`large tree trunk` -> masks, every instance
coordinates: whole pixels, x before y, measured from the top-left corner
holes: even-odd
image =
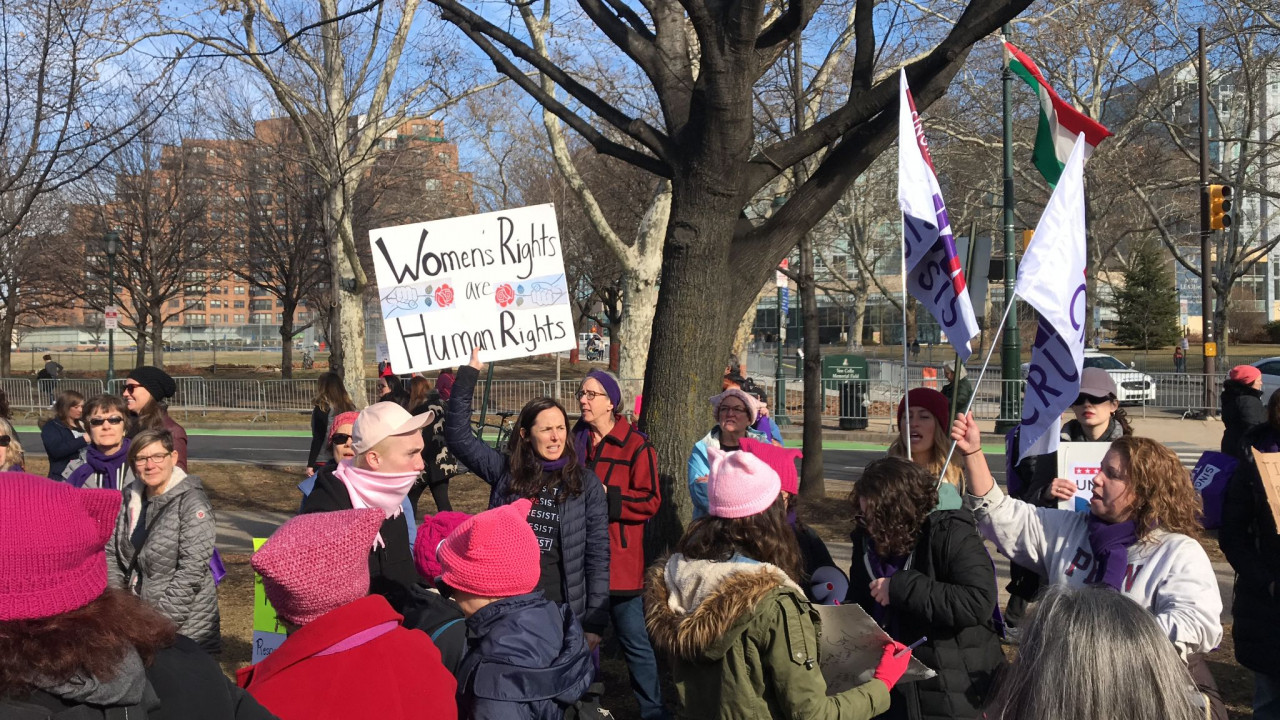
[[[284,317],[279,330],[282,342],[281,353],[281,379],[292,379],[293,374],[292,370],[293,344],[294,329],[293,310],[286,304],[283,315]]]
[[[814,279],[813,249],[810,234],[806,233],[799,242],[801,281],[798,288],[805,330],[802,341],[805,353],[803,364],[804,389],[803,450],[800,489],[801,496],[807,498],[824,498],[826,494],[822,453],[822,418],[825,401],[825,394],[821,374],[821,353],[818,312]]]
[[[163,330],[164,326],[160,316],[161,311],[157,310],[151,314],[151,345],[152,365],[158,368],[164,368],[164,351]]]
[[[624,309],[619,330],[619,338],[621,342],[618,371],[619,379],[639,380],[644,377],[658,297],[657,277],[661,269],[661,258],[651,256],[642,259],[643,264],[624,274]]]
[[[342,188],[333,188],[326,197],[326,216],[330,232],[330,253],[332,260],[332,285],[336,303],[334,310],[334,340],[340,339],[339,357],[340,375],[347,390],[358,408],[362,408],[366,405],[364,387],[365,372],[364,363],[365,329],[363,300],[364,274],[357,266],[353,252],[347,252],[354,249],[352,224]]]
[[[16,302],[8,302],[4,316],[0,321],[0,359],[0,377],[11,377],[11,351],[14,335],[14,330],[16,323],[16,313],[12,306],[16,306]]]
[[[853,352],[862,348],[862,339],[869,292],[866,288],[862,288],[853,295],[853,302],[847,314],[848,322],[848,331],[845,348],[847,352]]]
[[[136,335],[135,342],[135,357],[134,366],[138,367],[146,365],[146,352],[148,345],[147,341],[149,324],[148,320],[148,316],[144,314],[139,316],[139,322],[135,330]]]
[[[664,501],[655,522],[649,549],[660,553],[678,540],[692,514],[687,485],[686,461],[693,446],[714,424],[708,398],[719,392],[724,362],[743,304],[734,301],[729,276],[728,249],[737,215],[731,192],[718,195],[706,190],[719,184],[710,178],[700,178],[693,174],[673,195],[671,218],[662,267],[662,291],[658,296],[655,315],[662,320],[654,324],[645,376],[642,423],[651,437],[659,458],[661,489]]]

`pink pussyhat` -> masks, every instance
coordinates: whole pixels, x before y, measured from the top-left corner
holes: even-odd
[[[541,577],[541,552],[538,540],[527,520],[533,503],[528,498],[474,515],[455,529],[440,545],[437,555],[442,569],[441,580],[450,587],[479,597],[492,598],[509,597],[533,592]]]
[[[795,461],[803,456],[803,452],[797,449],[781,447],[749,437],[745,437],[740,440],[740,449],[758,457],[777,473],[780,479],[782,491],[792,495],[798,495],[799,481]]]
[[[419,525],[413,549],[414,562],[418,573],[429,582],[442,575],[442,568],[438,557],[439,547],[449,534],[472,516],[466,513],[449,511],[444,511],[428,517]]]
[[[716,447],[708,447],[710,466],[707,483],[708,511],[710,515],[722,518],[742,518],[758,514],[768,509],[779,498],[782,487],[778,473],[760,458],[748,452],[725,452]]]
[[[302,626],[335,609],[366,596],[369,591],[369,550],[386,515],[378,508],[361,509],[307,514],[294,517],[279,527],[253,556],[251,562],[253,569],[262,576],[266,596],[281,618],[295,625]]]

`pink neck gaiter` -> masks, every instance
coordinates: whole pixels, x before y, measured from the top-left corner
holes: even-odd
[[[398,517],[402,511],[402,504],[409,490],[419,476],[418,472],[398,473],[380,473],[356,467],[352,461],[344,461],[338,464],[335,475],[346,487],[354,509],[377,508],[382,509],[387,518]],[[379,534],[375,541],[375,546],[386,546]]]

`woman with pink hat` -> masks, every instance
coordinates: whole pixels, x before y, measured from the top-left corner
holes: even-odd
[[[1246,448],[1244,437],[1251,429],[1267,422],[1267,415],[1262,402],[1262,376],[1259,369],[1251,365],[1237,365],[1231,369],[1227,379],[1223,382],[1220,403],[1222,420],[1225,428],[1221,441],[1220,449],[1222,453],[1230,455],[1238,460],[1245,460]]]
[[[687,464],[687,480],[693,507],[693,516],[696,520],[707,513],[707,494],[706,483],[710,467],[708,451],[713,448],[726,452],[734,452],[739,449],[741,439],[747,437],[766,442],[764,434],[752,428],[759,416],[760,403],[751,395],[734,384],[710,399],[716,423],[708,433],[694,445]]]
[[[707,483],[708,515],[694,521],[676,546],[676,553],[650,571],[646,592],[647,626],[656,649],[668,655],[677,692],[680,717],[695,718],[855,719],[876,717],[889,709],[889,692],[905,671],[911,652],[899,643],[888,643],[872,680],[831,696],[819,664],[819,621],[801,587],[800,556],[793,531],[787,526],[780,477],[765,461],[748,452],[727,453],[714,446],[708,450],[711,466]]]

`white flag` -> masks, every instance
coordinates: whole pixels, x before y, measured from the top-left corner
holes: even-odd
[[[908,86],[904,69],[900,73],[899,165],[899,203],[903,213],[904,237],[903,257],[908,292],[929,310],[963,362],[971,353],[969,341],[979,333],[972,304],[966,289],[966,281],[958,255],[936,173],[933,169],[921,123]]]
[[[1078,396],[1085,343],[1086,267],[1087,257],[1083,169],[1087,146],[1084,136],[1080,135],[1046,206],[1019,267],[1015,293],[1038,311],[1039,317],[1034,347],[1027,376],[1019,438],[1019,457],[1025,457],[1032,445],[1048,431],[1052,431],[1047,441],[1036,448],[1036,452],[1053,452],[1058,446],[1057,422]]]

